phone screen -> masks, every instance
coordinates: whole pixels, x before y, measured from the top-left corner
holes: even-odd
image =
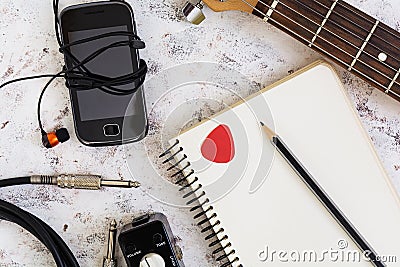
[[[118,96],[110,94],[99,89],[81,90],[76,89],[77,99],[81,121],[85,121],[98,120],[128,116],[133,116],[143,112],[141,96],[140,92],[128,95]],[[94,73],[110,77],[115,77],[131,73],[137,69],[135,57],[129,46],[124,46],[109,49],[84,65],[88,70]],[[115,42],[128,40],[127,36],[112,36],[77,45],[71,46],[71,52],[78,60],[82,60],[100,48]],[[69,43],[75,41],[101,34],[117,31],[128,31],[127,25],[68,32]],[[134,83],[117,87],[120,89],[133,89]]]

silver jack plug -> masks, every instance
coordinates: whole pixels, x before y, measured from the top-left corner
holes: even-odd
[[[61,188],[78,189],[83,189],[98,190],[104,187],[109,187],[136,188],[140,186],[140,183],[136,181],[112,180],[106,180],[97,175],[79,175],[63,174],[58,176],[42,175],[35,175],[31,176],[31,184],[37,184],[56,185]]]
[[[114,219],[110,224],[108,240],[108,245],[106,258],[105,256],[103,263],[103,267],[117,267],[117,261],[115,258],[116,237],[117,233],[117,223]]]

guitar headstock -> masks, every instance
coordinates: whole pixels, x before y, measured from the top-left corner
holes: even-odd
[[[228,0],[224,1],[216,0],[204,0],[197,3],[198,4],[193,4],[188,1],[183,9],[183,12],[186,17],[191,23],[196,24],[200,24],[205,18],[205,17],[202,11],[204,4],[208,6],[211,9],[216,12],[220,12],[232,10],[236,10],[251,13],[259,0]]]

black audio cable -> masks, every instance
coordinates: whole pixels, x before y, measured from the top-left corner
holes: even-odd
[[[39,218],[24,210],[6,201],[0,199],[0,219],[9,221],[17,224],[28,231],[44,244],[51,253],[56,263],[57,267],[80,267],[75,257],[69,248],[58,234],[48,225]],[[30,184],[36,184],[57,185],[62,188],[89,189],[99,189],[103,186],[132,188],[130,187],[137,187],[140,185],[138,182],[117,180],[105,180],[96,175],[59,175],[55,176],[43,175],[32,175],[34,176],[29,176],[14,178],[0,180],[0,188],[19,185]]]
[[[60,31],[60,22],[58,17],[59,5],[59,0],[53,0],[54,21],[55,29],[55,33],[60,52],[72,63],[70,67],[64,66],[62,70],[55,74],[47,74],[31,76],[14,79],[0,85],[0,89],[12,83],[33,79],[50,78],[43,88],[38,99],[37,110],[37,116],[38,122],[42,135],[46,133],[42,124],[41,117],[41,104],[44,94],[53,81],[58,78],[64,78],[69,88],[81,90],[87,90],[96,88],[113,95],[127,95],[135,93],[144,83],[147,72],[147,65],[145,61],[141,59],[137,70],[128,74],[115,77],[109,77],[93,73],[86,68],[85,65],[107,51],[111,49],[124,46],[128,46],[132,49],[141,49],[145,48],[145,44],[137,35],[132,32],[128,32],[119,31],[102,34],[72,42],[66,45],[62,43]],[[126,36],[127,40],[115,42],[100,48],[82,60],[78,60],[69,49],[74,46],[113,36]],[[118,86],[132,84],[134,88],[122,89],[118,88]]]
[[[104,187],[111,187],[130,188],[134,187],[136,188],[140,186],[140,183],[136,181],[120,180],[107,180],[98,175],[80,175],[62,174],[60,175],[36,175],[14,178],[4,179],[0,180],[0,188],[5,187],[11,186],[32,184],[37,185],[55,185],[61,188],[76,189],[85,189],[98,190]]]
[[[114,32],[103,34],[73,42],[67,45],[62,44],[59,28],[60,24],[58,17],[58,12],[59,0],[53,0],[53,6],[56,36],[59,47],[59,51],[72,62],[72,66],[65,67],[56,74],[45,74],[19,78],[12,80],[0,85],[0,89],[12,83],[33,79],[50,78],[43,88],[38,99],[37,110],[37,116],[38,122],[42,135],[46,133],[43,127],[41,119],[41,104],[44,94],[53,81],[58,78],[64,78],[70,88],[82,90],[87,90],[97,88],[111,94],[118,95],[128,95],[134,93],[143,85],[147,71],[147,66],[145,60],[140,60],[138,69],[130,74],[117,77],[107,77],[90,72],[84,65],[93,60],[104,52],[117,47],[128,46],[132,49],[143,49],[145,45],[138,36],[131,32]],[[31,214],[4,200],[0,200],[0,219],[9,221],[19,225],[31,233],[43,243],[50,251],[56,263],[57,267],[80,267],[72,252],[58,234],[49,226],[39,218]],[[61,175],[57,176],[30,176],[0,180],[0,188],[11,186],[29,184],[39,184],[56,185],[62,188],[91,189],[99,189],[104,186],[117,187],[137,187],[141,184],[131,181],[109,180],[104,180],[100,176],[86,175]],[[126,41],[115,42],[100,48],[82,60],[77,60],[70,50],[72,46],[94,41],[103,38],[111,37],[112,36],[123,36],[128,37]],[[116,87],[128,84],[134,84],[133,88],[122,90]]]
[[[69,248],[58,234],[49,226],[39,218],[6,201],[0,199],[0,219],[12,222],[27,230],[45,245],[52,255],[57,266],[58,267],[79,267],[79,264]],[[30,184],[30,177],[19,177],[19,178],[0,180],[0,188],[8,186],[26,184]]]
[[[0,200],[0,219],[9,221],[17,224],[28,231],[44,244],[51,253],[58,267],[80,267],[75,257],[71,251],[62,239],[53,229],[40,219],[28,212],[23,210],[16,206],[3,200]]]

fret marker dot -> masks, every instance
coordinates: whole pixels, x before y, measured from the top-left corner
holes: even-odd
[[[383,52],[378,55],[378,59],[382,62],[385,62],[386,61],[388,56],[384,53]]]

